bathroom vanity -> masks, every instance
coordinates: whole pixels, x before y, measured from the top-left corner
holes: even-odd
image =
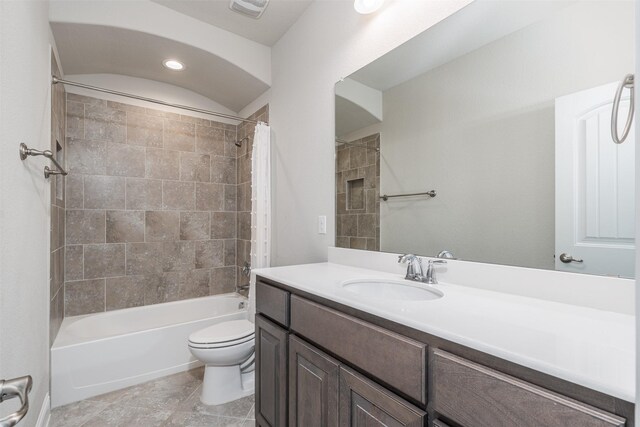
[[[436,286],[444,295],[442,299],[401,302],[362,295],[356,298],[338,284],[353,277],[376,277],[381,273],[330,263],[262,269],[256,278],[256,423],[261,427],[304,426],[433,426],[441,427],[512,426],[632,426],[634,405],[622,397],[628,387],[616,379],[623,367],[613,359],[604,358],[597,341],[600,331],[594,329],[593,355],[582,354],[579,335],[574,342],[560,342],[562,331],[555,338],[542,318],[538,329],[529,328],[517,318],[507,323],[493,310],[498,309],[510,317],[509,309],[522,312],[528,304],[536,307],[522,316],[535,315],[535,310],[546,310],[549,322],[554,323],[554,310],[565,310],[553,303],[512,296],[498,297],[499,293],[446,285]],[[428,324],[424,321],[431,306],[434,313],[471,312],[478,318],[474,325],[461,316],[467,332],[461,333],[452,318]],[[531,366],[543,366],[547,357],[557,358],[557,365],[534,370]],[[579,319],[580,308],[565,314],[568,323]],[[592,367],[600,371],[601,378],[587,374]],[[494,304],[483,299],[487,295],[499,301]],[[590,363],[598,364],[606,360],[607,366],[584,366]],[[557,367],[558,375],[548,374]],[[558,331],[567,325],[556,324]],[[479,350],[485,343],[488,351]],[[506,324],[512,331],[502,330]]]

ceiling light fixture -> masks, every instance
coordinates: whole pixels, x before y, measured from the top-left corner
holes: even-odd
[[[357,12],[361,14],[369,14],[374,12],[378,10],[383,4],[385,0],[355,0],[354,7]]]
[[[168,59],[163,61],[163,64],[166,68],[177,71],[183,70],[185,68],[184,64],[176,60],[172,59]]]

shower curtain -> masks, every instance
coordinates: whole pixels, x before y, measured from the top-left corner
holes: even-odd
[[[256,126],[253,140],[251,189],[252,193],[251,200],[252,205],[251,212],[251,269],[270,267],[271,216],[271,170],[270,127],[260,121]],[[250,291],[250,304],[255,304],[255,275],[252,273]]]

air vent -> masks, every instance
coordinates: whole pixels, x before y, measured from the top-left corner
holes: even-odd
[[[231,0],[229,5],[230,9],[236,12],[241,14],[255,19],[259,19],[264,12],[270,0]]]

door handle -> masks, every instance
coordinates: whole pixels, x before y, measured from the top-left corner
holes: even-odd
[[[17,412],[0,419],[0,427],[13,427],[21,421],[27,413],[29,408],[28,395],[32,387],[32,376],[24,376],[9,380],[0,380],[0,403],[7,400],[17,397],[20,399],[22,406]]]
[[[559,257],[560,261],[564,263],[570,263],[572,262],[581,263],[584,261],[581,259],[576,259],[571,256],[571,255],[564,253],[562,253]]]

